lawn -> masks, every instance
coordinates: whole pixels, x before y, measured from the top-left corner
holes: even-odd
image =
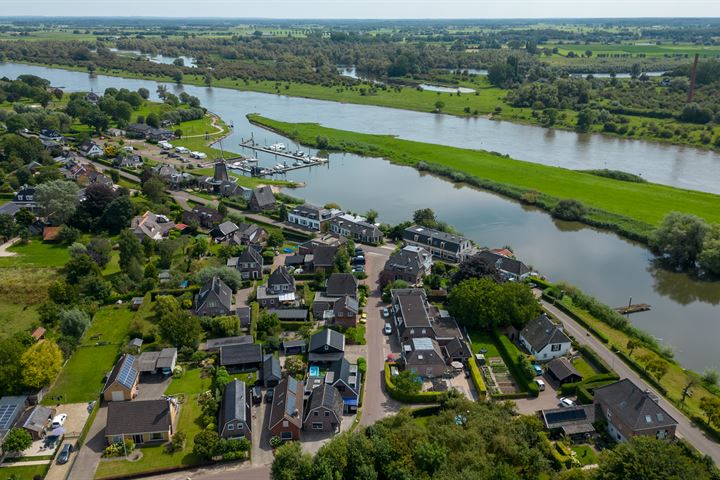
[[[575,445],[570,448],[575,453],[575,457],[581,464],[583,466],[595,464],[597,463],[597,453],[590,446],[586,445]]]
[[[500,357],[500,354],[496,346],[492,337],[488,333],[477,331],[470,331],[470,337],[472,345],[472,349],[473,353],[478,353],[482,350],[486,350],[485,354],[486,358],[493,357]]]
[[[201,378],[202,369],[196,367],[195,369],[187,370],[181,378],[174,378],[165,392],[166,395],[175,395],[183,393],[188,395],[201,393],[207,391],[210,387],[211,380],[210,377]]]
[[[11,266],[27,266],[50,267],[63,267],[69,258],[69,253],[66,245],[54,243],[45,243],[39,240],[33,240],[24,245],[18,244],[11,246],[8,250],[17,254],[16,256],[0,258],[0,267]]]
[[[50,463],[45,465],[17,466],[0,468],[0,480],[33,480],[36,475],[39,475],[42,479],[48,471]]]
[[[103,387],[105,374],[111,370],[118,355],[118,345],[105,345],[103,346],[80,346],[74,353],[61,372],[56,382],[42,402],[48,405],[53,405],[59,403],[76,403],[96,400]]]
[[[39,323],[39,318],[35,306],[14,304],[4,301],[0,303],[0,338],[5,338],[21,331],[29,332],[32,326]]]
[[[573,366],[577,369],[581,376],[585,379],[589,378],[597,373],[587,361],[583,357],[578,357],[572,361]]]
[[[326,137],[331,148],[366,155],[385,158],[395,163],[417,167],[420,162],[439,165],[485,180],[526,191],[536,191],[558,199],[575,199],[599,210],[631,219],[644,225],[657,225],[668,212],[679,211],[694,214],[710,222],[720,222],[720,196],[702,192],[686,190],[650,183],[637,183],[620,181],[571,170],[512,159],[493,153],[398,139],[392,136],[365,134],[328,128],[309,123],[286,123],[251,115],[251,121],[293,137],[304,144],[314,145],[318,136]]]
[[[95,475],[97,479],[122,475],[128,475],[171,467],[194,465],[200,463],[199,459],[192,454],[193,438],[201,429],[198,420],[201,414],[201,410],[197,400],[197,395],[190,395],[182,406],[178,423],[177,430],[185,432],[187,436],[186,447],[181,451],[170,454],[166,453],[162,445],[146,447],[141,449],[143,455],[141,459],[135,462],[130,462],[122,459],[106,461],[101,461]]]
[[[116,345],[124,343],[130,323],[135,313],[126,306],[121,306],[114,305],[101,308],[96,312],[90,327],[83,337],[83,345],[92,345],[98,342],[109,342]]]

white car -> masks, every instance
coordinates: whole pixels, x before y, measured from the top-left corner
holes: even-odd
[[[64,424],[67,418],[67,414],[64,413],[56,415],[53,419],[51,424],[52,428],[55,428],[62,427]]]
[[[387,308],[383,308],[382,310],[382,314],[385,318],[389,317],[389,310]]]
[[[197,159],[204,159],[208,156],[205,153],[196,151],[193,151],[189,153],[191,157]]]
[[[173,145],[168,142],[164,141],[160,141],[162,142],[158,142],[158,146],[159,146],[164,149],[168,149],[167,150],[173,149]]]
[[[176,147],[175,148],[176,152],[184,154],[188,154],[190,151],[188,148],[180,146]]]
[[[562,397],[559,402],[559,406],[562,407],[571,407],[575,406],[575,402],[572,400],[566,397]]]
[[[384,331],[384,334],[389,335],[392,333],[392,325],[389,323],[385,323],[383,331]]]

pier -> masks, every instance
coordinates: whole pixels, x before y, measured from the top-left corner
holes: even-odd
[[[642,312],[651,310],[651,306],[648,304],[629,304],[631,305],[620,307],[616,307],[615,310],[620,313],[624,315],[628,315],[634,313]]]
[[[285,158],[294,160],[295,163],[302,163],[298,165],[293,164],[289,165],[285,164],[282,167],[278,166],[274,168],[267,168],[244,166],[229,166],[233,169],[242,171],[258,177],[267,176],[286,173],[290,171],[324,164],[330,161],[326,158],[305,156],[301,157],[290,153],[256,145],[252,138],[239,144],[243,148],[248,148],[255,152],[262,152]]]

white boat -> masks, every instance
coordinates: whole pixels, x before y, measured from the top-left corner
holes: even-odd
[[[305,158],[303,158],[302,161],[306,164],[312,164],[313,162],[313,160],[311,158],[307,157]]]
[[[252,157],[250,158],[245,159],[245,162],[253,163],[257,163],[259,159]]]
[[[293,163],[293,166],[302,166],[306,164],[302,161],[297,161]]]
[[[269,150],[277,152],[281,152],[285,150],[286,148],[285,144],[281,143],[276,143],[269,146],[268,149]]]

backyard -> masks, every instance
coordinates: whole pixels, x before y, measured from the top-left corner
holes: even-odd
[[[37,476],[44,477],[49,467],[49,463],[44,465],[14,466],[0,468],[0,479],[4,480],[8,479],[17,480],[32,480]]]

